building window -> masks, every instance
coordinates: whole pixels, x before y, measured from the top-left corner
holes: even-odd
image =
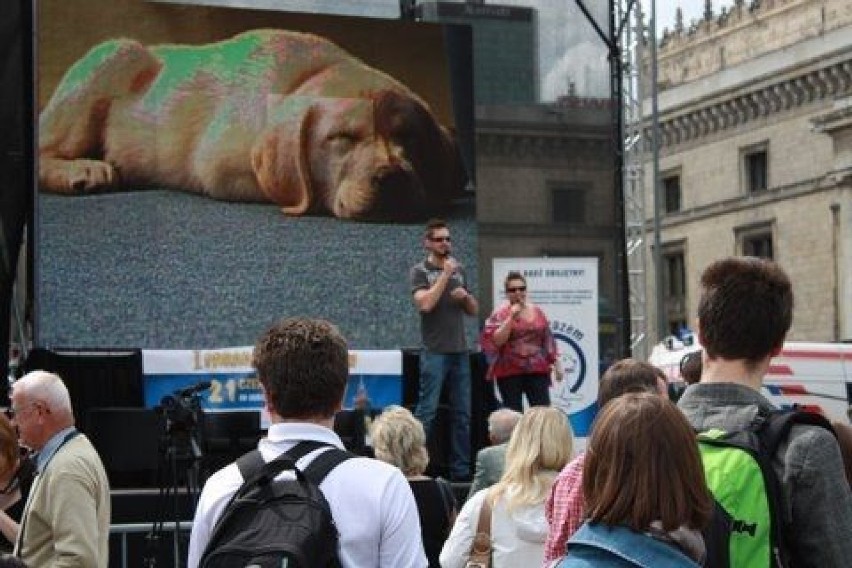
[[[767,150],[765,146],[751,149],[743,153],[743,166],[745,187],[748,193],[760,192],[768,189],[768,157]]]
[[[769,259],[774,259],[774,244],[772,223],[770,222],[737,229],[736,233],[739,253],[744,256],[750,256]]]
[[[673,174],[667,175],[663,178],[663,185],[665,209],[665,213],[674,213],[681,210],[681,183],[680,174]]]
[[[586,191],[581,189],[557,186],[551,186],[552,206],[552,215],[553,223],[558,224],[584,224],[586,220],[585,209]]]
[[[771,234],[767,233],[765,234],[751,235],[743,239],[743,255],[769,259],[773,259],[773,244]]]
[[[684,258],[682,250],[674,253],[667,253],[663,255],[664,265],[664,284],[667,297],[685,296],[685,279]]]
[[[669,329],[674,333],[685,327],[686,317],[686,286],[685,253],[682,247],[663,249],[662,260],[663,264],[664,310]]]

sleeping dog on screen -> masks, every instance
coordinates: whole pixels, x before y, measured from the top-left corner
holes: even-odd
[[[39,182],[42,191],[68,194],[147,187],[169,187],[229,201],[277,203],[286,215],[329,214],[345,219],[406,221],[428,216],[459,194],[466,180],[454,137],[438,123],[427,104],[399,81],[367,65],[329,41],[315,35],[279,30],[253,30],[220,42],[201,46],[167,45],[147,47],[126,38],[97,45],[67,71],[39,118]]]

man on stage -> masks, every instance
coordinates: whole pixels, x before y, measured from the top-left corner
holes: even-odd
[[[444,220],[432,219],[427,225],[424,241],[427,257],[410,269],[410,278],[414,302],[420,312],[423,347],[420,357],[420,380],[419,395],[415,415],[423,423],[427,436],[431,435],[444,378],[448,379],[450,404],[452,412],[452,437],[450,475],[453,480],[466,481],[470,480],[470,443],[471,387],[469,358],[464,329],[464,315],[477,315],[478,303],[466,286],[467,281],[463,267],[452,255],[450,230]]]

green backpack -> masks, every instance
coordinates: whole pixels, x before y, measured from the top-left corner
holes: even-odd
[[[782,496],[781,484],[771,464],[780,442],[785,440],[794,424],[818,425],[834,432],[827,420],[818,414],[796,411],[760,412],[753,422],[743,430],[728,433],[717,429],[701,432],[697,434],[707,484],[715,499],[715,513],[711,524],[704,532],[707,555],[706,568],[785,568],[793,565],[796,556],[788,544],[787,531],[781,510]]]

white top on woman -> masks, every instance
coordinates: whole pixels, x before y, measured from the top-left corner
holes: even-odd
[[[534,505],[518,507],[510,513],[506,508],[505,501],[501,496],[494,504],[492,510],[491,538],[492,542],[492,568],[540,567],[544,558],[544,545],[548,531],[548,524],[545,517],[544,502]],[[441,568],[463,568],[468,559],[483,502],[489,489],[483,489],[474,494],[463,506],[449,536],[442,549],[440,556]]]

